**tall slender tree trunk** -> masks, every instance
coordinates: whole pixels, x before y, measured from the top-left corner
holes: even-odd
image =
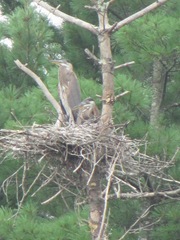
[[[99,23],[98,34],[98,41],[100,53],[100,61],[102,73],[103,85],[103,92],[102,101],[103,105],[102,107],[101,122],[101,126],[106,130],[108,135],[108,127],[112,121],[112,113],[114,101],[114,87],[113,76],[114,66],[112,58],[111,46],[110,39],[110,34],[108,30],[109,25],[108,21],[107,10],[108,5],[103,1],[96,1],[96,5]],[[90,215],[90,219],[89,223],[91,231],[92,240],[103,240],[107,239],[105,232],[105,222],[102,222],[104,209],[104,202],[101,195],[102,193],[100,182],[100,174],[98,166],[94,172],[89,183],[89,197]],[[101,157],[99,152],[94,155]]]
[[[100,175],[97,167],[94,172],[92,176],[88,186],[89,198],[90,214],[89,221],[89,225],[91,232],[92,240],[104,240],[106,239],[105,232],[105,226],[102,222],[104,206],[104,202],[102,197],[101,182]]]
[[[114,101],[114,84],[113,80],[114,64],[112,58],[110,35],[110,34],[107,30],[109,26],[107,12],[107,6],[104,2],[100,7],[101,10],[98,11],[99,27],[98,41],[100,53],[100,60],[102,72],[103,86],[103,94],[102,98],[103,102],[101,120],[104,125],[111,123],[112,119],[112,113]]]
[[[158,121],[160,113],[160,110],[163,98],[164,93],[165,77],[165,71],[163,66],[160,60],[159,59],[155,59],[153,65],[153,79],[152,84],[153,94],[151,107],[150,118],[150,125],[156,127],[158,127]]]

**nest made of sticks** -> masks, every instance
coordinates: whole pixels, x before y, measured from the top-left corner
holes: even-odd
[[[157,173],[168,167],[170,163],[168,164],[160,161],[159,159],[150,157],[143,153],[140,153],[139,148],[141,144],[139,141],[133,140],[123,134],[119,134],[118,130],[114,127],[108,130],[99,128],[98,124],[86,124],[82,125],[70,125],[65,127],[57,128],[52,125],[35,125],[19,130],[0,130],[0,146],[1,154],[7,154],[7,152],[11,152],[15,158],[22,156],[27,159],[35,159],[43,157],[47,159],[51,165],[58,163],[57,161],[62,164],[69,161],[74,165],[74,169],[86,162],[91,165],[98,164],[106,168],[115,160],[116,162],[116,171],[126,175],[130,174],[133,175],[137,175],[145,173]]]

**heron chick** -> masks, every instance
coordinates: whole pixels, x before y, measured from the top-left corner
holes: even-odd
[[[97,121],[100,114],[99,115],[99,111],[93,99],[89,97],[90,98],[87,98],[83,101],[77,106],[78,110],[78,114],[77,118],[76,123],[80,125],[81,124],[85,122],[86,121],[92,122],[96,122]]]

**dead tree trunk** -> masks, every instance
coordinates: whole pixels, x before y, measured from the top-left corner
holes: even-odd
[[[98,169],[96,169],[93,174],[88,185],[89,202],[90,212],[89,225],[91,232],[92,240],[105,239],[105,226],[101,224],[102,222],[102,218],[104,207],[104,202],[102,198],[102,193],[100,180],[100,175]]]
[[[101,1],[96,1],[96,8],[98,16],[99,24],[98,37],[98,41],[100,53],[100,63],[102,75],[103,85],[103,91],[102,100],[103,104],[101,118],[101,125],[104,129],[105,126],[108,131],[108,126],[112,121],[112,113],[114,101],[114,85],[113,78],[114,66],[112,58],[111,46],[110,39],[109,26],[107,12],[107,6],[108,6],[105,2]],[[102,198],[102,193],[100,181],[100,172],[98,166],[93,173],[92,177],[89,183],[89,195],[90,217],[89,224],[92,236],[92,240],[103,240],[107,239],[105,232],[105,222],[102,222],[103,215],[104,209],[104,202]],[[98,152],[96,155],[100,155]]]
[[[111,122],[112,116],[112,112],[114,100],[114,85],[113,78],[114,66],[112,58],[111,46],[110,41],[110,34],[108,30],[109,25],[108,20],[107,11],[107,7],[105,3],[102,5],[97,7],[102,10],[98,10],[99,28],[98,41],[99,45],[100,55],[100,61],[102,73],[103,85],[103,98],[102,96],[103,105],[101,119],[102,123],[106,125]]]

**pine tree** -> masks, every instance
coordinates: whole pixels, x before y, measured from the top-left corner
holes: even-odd
[[[1,111],[1,126],[10,127],[17,125],[16,119],[19,119],[21,123],[27,125],[37,120],[42,123],[48,119],[49,112],[52,111],[44,98],[41,91],[37,90],[33,81],[29,77],[18,70],[14,62],[18,57],[42,77],[46,82],[47,78],[47,72],[53,67],[49,62],[49,58],[54,58],[61,53],[61,45],[53,42],[54,34],[49,28],[46,20],[41,18],[34,10],[33,8],[29,6],[29,1],[21,1],[21,7],[17,6],[8,17],[8,21],[6,22],[0,23],[1,33],[1,38],[8,37],[12,42],[12,49],[4,44],[0,44],[0,62],[2,67],[0,70],[0,80],[1,92],[0,101],[2,106]],[[50,84],[55,85],[56,77],[53,84],[53,79]]]

